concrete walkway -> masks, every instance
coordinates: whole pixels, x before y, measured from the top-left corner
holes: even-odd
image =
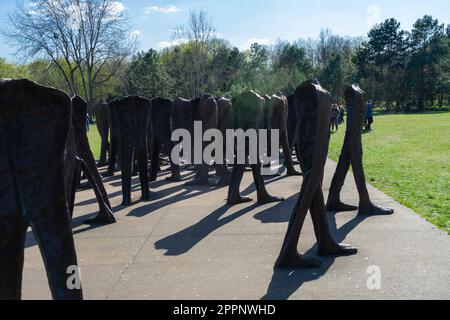
[[[98,210],[91,191],[78,192],[74,232],[86,299],[350,299],[450,299],[450,237],[417,215],[374,188],[369,190],[375,202],[395,208],[397,214],[386,217],[358,217],[355,212],[330,214],[330,224],[336,239],[359,247],[359,255],[343,258],[324,258],[322,268],[315,270],[274,271],[273,266],[282,244],[288,221],[302,181],[299,177],[284,177],[268,180],[268,189],[274,194],[287,197],[284,203],[261,206],[252,203],[231,208],[225,206],[226,189],[187,188],[182,184],[167,184],[162,178],[152,185],[153,196],[151,202],[143,203],[139,202],[130,208],[121,208],[120,176],[107,180],[107,186],[119,223],[93,230],[79,223]],[[23,287],[23,299],[49,299],[50,295],[40,253],[30,233],[27,242]],[[300,249],[310,255],[315,255],[315,239],[311,221],[308,217],[301,238]],[[371,266],[379,266],[381,273],[381,289],[369,290],[367,286],[368,270]],[[344,200],[353,203],[357,202],[356,188],[350,176],[344,190]],[[324,187],[326,195],[336,164],[330,161],[327,165]],[[255,197],[251,173],[246,173],[243,188],[245,193]],[[138,199],[139,191],[133,194]]]

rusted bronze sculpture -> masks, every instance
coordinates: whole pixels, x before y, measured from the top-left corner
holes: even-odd
[[[131,194],[131,187],[134,159],[136,157],[141,187],[142,198],[144,201],[150,199],[148,167],[148,137],[149,121],[151,109],[151,100],[136,96],[131,96],[120,100],[116,100],[111,103],[112,105],[114,116],[118,121],[120,132],[121,165],[122,169],[122,184],[123,200],[122,205],[127,206],[131,205],[132,201]]]
[[[358,85],[353,85],[346,88],[345,95],[347,106],[347,128],[344,143],[338,165],[335,174],[333,178],[327,203],[327,210],[335,212],[359,210],[359,214],[370,215],[389,215],[394,213],[393,209],[383,208],[372,203],[367,189],[363,165],[362,130],[362,125],[364,120],[365,114],[364,92],[360,89]],[[350,165],[352,166],[354,176],[357,187],[360,200],[359,207],[345,204],[341,202],[340,196]]]
[[[322,190],[322,183],[327,156],[330,136],[331,95],[321,87],[317,80],[311,80],[305,82],[296,89],[295,96],[295,105],[300,129],[298,138],[301,156],[301,167],[304,174],[304,179],[298,200],[292,215],[280,255],[276,263],[276,267],[283,268],[296,268],[300,267],[311,268],[321,266],[321,261],[316,258],[305,258],[299,253],[297,248],[301,232],[308,210],[310,210],[318,243],[318,249],[319,255],[328,256],[341,256],[357,254],[357,249],[347,245],[339,244],[332,238],[329,228]]]
[[[234,120],[234,125],[235,129],[241,129],[245,131],[249,129],[260,129],[263,121],[263,109],[264,99],[256,93],[252,91],[248,91],[241,94],[233,100]],[[228,194],[227,203],[230,205],[235,205],[252,201],[249,197],[241,197],[239,188],[245,171],[245,164],[235,164],[233,168]],[[252,167],[253,176],[257,191],[258,203],[261,204],[283,201],[283,198],[270,195],[266,189],[264,181],[261,174],[261,164],[253,164]],[[250,149],[249,142],[246,140],[246,152],[245,157],[248,158]]]
[[[40,86],[28,80],[0,80],[0,300],[11,299],[21,299],[21,292],[25,237],[30,225],[42,254],[53,299],[82,299],[82,289],[70,290],[67,285],[69,268],[77,266],[77,259],[67,205],[64,176],[64,164],[65,151],[71,119],[71,100],[66,94],[58,90]]]
[[[72,100],[72,105],[73,109],[72,114],[73,139],[74,139],[76,155],[74,168],[73,172],[74,176],[71,187],[71,191],[69,195],[69,208],[71,216],[73,215],[76,190],[77,186],[77,179],[83,171],[94,190],[99,206],[99,212],[98,216],[92,219],[83,222],[87,224],[94,224],[98,225],[115,223],[116,221],[112,213],[112,208],[108,198],[108,196],[101,177],[98,171],[95,160],[91,150],[86,132],[87,108],[87,104],[80,96],[75,96]]]

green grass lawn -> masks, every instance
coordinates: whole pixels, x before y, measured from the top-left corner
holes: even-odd
[[[417,212],[440,228],[450,233],[450,113],[431,113],[427,114],[417,114],[383,115],[375,117],[374,131],[363,136],[365,170],[368,182],[394,198],[401,203]],[[341,150],[345,128],[341,126],[340,132],[332,136],[330,147],[330,158],[337,161]],[[94,155],[98,158],[100,151],[100,138],[96,126],[91,126],[89,137]]]
[[[88,135],[90,146],[95,158],[98,159],[99,159],[100,155],[101,143],[101,139],[98,131],[96,125],[91,125],[89,130]]]
[[[365,172],[369,183],[391,196],[404,205],[412,209],[440,228],[450,233],[450,113],[430,113],[422,114],[382,115],[376,117],[372,132],[363,135]],[[329,157],[337,161],[342,147],[345,128],[341,127],[340,132],[332,135]]]

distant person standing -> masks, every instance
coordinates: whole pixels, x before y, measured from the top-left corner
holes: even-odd
[[[373,104],[372,100],[369,100],[367,104],[366,119],[366,129],[367,131],[371,131],[372,129],[371,127],[374,121],[373,118]]]
[[[331,115],[331,131],[333,132],[337,132],[339,128],[339,118],[340,112],[339,107],[337,104],[333,104],[332,106]]]
[[[344,120],[345,114],[345,107],[340,105],[339,108],[339,125],[343,124],[345,119]]]

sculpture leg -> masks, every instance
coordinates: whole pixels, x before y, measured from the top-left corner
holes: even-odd
[[[345,256],[357,254],[357,249],[349,245],[343,244],[339,244],[333,239],[330,231],[327,217],[327,213],[326,209],[324,205],[324,198],[322,190],[322,185],[317,190],[310,209],[315,232],[318,243],[318,249],[319,255],[324,256]]]
[[[132,202],[131,191],[132,174],[134,161],[133,158],[134,153],[134,149],[131,143],[127,143],[124,141],[121,148],[122,170],[122,185],[123,199],[122,206],[130,206]]]
[[[163,139],[165,140],[163,144],[164,148],[164,152],[169,155],[169,157],[171,168],[171,173],[172,173],[171,177],[167,178],[167,180],[173,182],[177,182],[181,181],[181,177],[180,170],[179,166],[174,163],[171,153],[172,153],[172,149],[174,146],[173,142],[168,139]]]
[[[299,141],[297,141],[295,145],[296,155],[298,161],[300,162],[301,160],[301,155],[300,151],[301,149]]]
[[[288,176],[301,176],[301,173],[295,170],[294,165],[292,159],[292,152],[288,142],[287,131],[283,132],[280,138],[281,146],[283,150],[284,158],[284,164],[286,167]]]
[[[68,200],[69,214],[70,218],[72,219],[74,212],[75,203],[77,186],[78,186],[78,182],[77,177],[81,176],[81,162],[77,157],[74,161],[73,175],[72,184]]]
[[[384,208],[379,206],[372,203],[368,192],[365,177],[362,159],[362,146],[358,146],[351,154],[351,162],[354,176],[360,198],[359,207],[358,213],[362,215],[390,215],[394,213],[394,209]]]
[[[152,137],[151,158],[150,176],[149,178],[152,182],[157,180],[157,177],[159,169],[159,157],[161,150],[161,142],[158,137],[154,136]]]
[[[252,171],[255,184],[257,191],[258,199],[258,203],[260,204],[264,204],[284,201],[284,198],[271,195],[267,192],[264,181],[261,174],[261,166],[262,165],[258,164],[256,165],[252,165]]]
[[[109,144],[108,140],[109,136],[109,128],[106,130],[102,130],[101,134],[100,132],[101,138],[101,149],[100,158],[98,163],[98,167],[102,167],[106,165],[107,163],[107,154],[110,147]]]
[[[224,156],[222,160],[223,160],[223,164],[217,164],[216,167],[216,175],[218,175],[220,179],[219,180],[216,184],[215,186],[218,187],[224,187],[229,185],[230,183],[231,175],[228,169],[226,156],[227,154],[227,141],[225,141],[223,148],[223,154]],[[223,137],[226,137],[226,130],[222,130],[222,133]]]
[[[69,218],[66,214],[60,214],[66,210],[64,207],[54,207],[50,208],[46,208],[39,212],[35,215],[43,218],[35,219],[31,224],[36,239],[39,245],[47,272],[50,287],[52,294],[54,300],[82,300],[83,298],[81,286],[72,290],[68,287],[68,281],[70,276],[69,272],[71,267],[77,267],[77,258]]]
[[[286,236],[284,240],[283,247],[275,265],[278,268],[284,269],[295,268],[317,268],[322,264],[319,258],[312,258],[310,259],[306,258],[298,252],[298,246],[300,234],[305,220],[308,209],[302,206],[302,195],[300,195],[299,199],[298,199],[292,214],[289,224]]]
[[[81,168],[87,178],[95,193],[100,209],[99,214],[96,218],[84,221],[88,224],[110,224],[116,222],[116,221],[112,213],[112,208],[108,198],[108,196],[101,177],[98,171],[94,157],[90,148],[89,142],[87,138],[84,134],[78,138],[78,153],[81,160]]]
[[[228,185],[229,185],[231,176],[225,163],[222,165],[216,165],[216,173],[218,177],[219,175],[219,180],[216,184],[215,186],[218,187],[224,187]]]
[[[94,190],[98,195],[97,197],[99,201],[102,200],[100,204],[100,213],[109,213],[112,211],[110,202],[108,198],[108,195],[105,188],[102,180],[95,166],[94,167],[95,162],[93,156],[91,159],[83,157],[82,166],[83,171],[85,174],[89,182],[94,188]]]
[[[109,150],[110,155],[108,165],[108,169],[106,173],[105,174],[106,177],[110,177],[114,176],[117,160],[119,142],[119,138],[114,135],[111,136],[110,151]]]
[[[113,215],[112,209],[102,182],[99,184],[95,176],[99,172],[95,169],[94,174],[83,160],[81,164],[82,169],[85,173],[90,183],[93,187],[99,206],[99,213],[96,217],[92,219],[88,219],[83,221],[84,224],[93,225],[104,225],[111,224],[117,222]]]
[[[267,157],[272,156],[274,155],[270,154],[272,150],[272,141],[271,137],[272,133],[272,129],[270,127],[267,132],[268,134],[266,141],[266,145],[267,145],[265,152]],[[262,165],[264,166],[262,167],[270,169],[272,165],[272,163],[270,162]],[[275,176],[281,176],[281,173],[279,172],[272,174]],[[280,136],[280,140],[281,142],[281,138]]]
[[[297,158],[298,163],[299,162],[301,161],[301,157],[300,150],[301,150],[300,143],[298,137],[299,132],[300,134],[300,129],[299,125],[296,125],[295,132],[295,136],[291,144],[291,153],[293,156],[293,151],[295,147],[295,154]]]
[[[191,181],[186,183],[186,185],[191,186],[209,185],[209,166],[204,163],[198,166],[197,167],[197,171],[194,180]]]
[[[231,205],[235,205],[243,203],[251,202],[253,200],[250,198],[241,196],[239,188],[245,171],[245,165],[235,165],[232,172],[230,185],[228,193],[227,204]]]
[[[21,298],[22,277],[24,257],[24,246],[27,227],[24,222],[20,219],[19,213],[15,214],[7,215],[2,214],[0,222],[0,300],[20,300]]]
[[[343,186],[348,172],[350,168],[351,159],[350,153],[348,150],[348,146],[344,144],[340,157],[336,171],[332,180],[327,203],[327,210],[332,212],[353,211],[358,209],[358,207],[342,203],[340,197]]]
[[[149,185],[148,166],[148,155],[147,146],[146,142],[141,141],[138,146],[136,153],[137,163],[141,188],[142,199],[145,201],[150,199]]]

